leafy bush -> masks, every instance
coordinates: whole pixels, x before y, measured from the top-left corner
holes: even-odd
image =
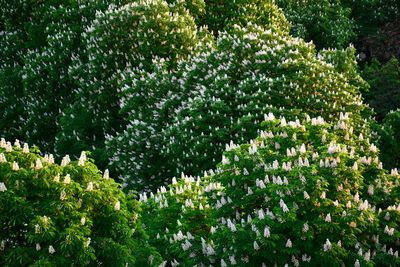
[[[119,189],[118,184],[108,177],[108,170],[103,175],[83,152],[78,161],[70,162],[69,157],[65,156],[60,165],[54,163],[54,159],[52,155],[39,156],[37,148],[30,148],[25,143],[22,149],[20,144],[17,140],[14,146],[2,139],[0,145],[0,224],[2,230],[0,234],[0,266],[70,266],[75,265],[84,266],[88,265],[123,266],[137,264],[138,266],[149,265],[149,260],[156,264],[160,259],[157,253],[147,244],[146,237],[141,226],[139,214],[139,204],[132,195],[125,196]]]
[[[175,72],[170,72],[161,64],[157,64],[153,73],[135,72],[128,74],[120,87],[124,88],[124,94],[122,111],[129,120],[128,126],[108,142],[108,150],[112,153],[110,157],[113,165],[120,172],[125,183],[138,189],[152,188],[165,182],[165,177],[171,177],[184,172],[191,175],[196,175],[213,167],[220,158],[224,145],[230,141],[236,142],[244,142],[256,136],[258,125],[264,114],[275,109],[292,109],[303,110],[313,115],[324,114],[330,120],[336,118],[339,112],[344,111],[359,113],[363,108],[358,88],[363,80],[350,69],[355,65],[354,56],[351,51],[336,54],[332,51],[331,60],[349,57],[340,64],[333,65],[324,61],[324,55],[316,56],[314,46],[272,28],[265,28],[248,24],[248,28],[237,26],[219,36],[216,47],[211,49],[180,63]],[[291,111],[293,118],[296,114]]]
[[[202,23],[208,26],[208,29],[216,35],[220,32],[227,30],[234,25],[246,26],[249,22],[257,25],[264,26],[270,25],[283,31],[288,31],[290,26],[283,13],[277,6],[274,0],[241,0],[237,1],[223,0],[205,0],[205,8],[206,12],[204,17]]]
[[[172,183],[168,190],[162,186],[156,195],[141,195],[141,201],[148,205],[143,214],[145,223],[153,243],[164,257],[173,264],[194,265],[282,266],[286,265],[337,266],[394,266],[400,263],[398,256],[400,234],[397,229],[400,217],[398,172],[395,168],[389,175],[382,167],[376,146],[359,132],[352,117],[348,113],[340,115],[336,123],[328,124],[320,117],[311,119],[308,115],[300,115],[296,121],[288,121],[282,116],[279,120],[269,113],[263,124],[259,137],[244,145],[229,144],[215,173],[197,179],[186,177]]]
[[[19,117],[23,112],[23,105],[22,98],[23,94],[22,85],[22,80],[20,73],[22,69],[22,65],[19,53],[21,33],[16,31],[14,32],[1,32],[0,35],[0,127],[3,137],[21,137],[21,133],[19,133],[20,123]]]
[[[351,16],[351,9],[343,5],[340,0],[315,0],[309,1],[287,0],[278,0],[277,3],[283,10],[287,18],[292,24],[291,30],[294,36],[303,38],[306,40],[314,42],[318,48],[346,48],[351,41],[356,37],[355,29],[357,25],[354,22]]]
[[[393,168],[400,165],[400,160],[400,111],[398,110],[390,112],[386,115],[383,121],[382,128],[380,132],[380,148],[382,152],[382,160],[386,168]]]
[[[365,94],[366,102],[370,104],[374,109],[377,114],[378,120],[382,120],[388,112],[400,108],[400,65],[398,59],[393,58],[385,64],[381,64],[378,60],[374,59],[369,64],[365,65],[362,74],[363,78],[370,84],[370,91]]]
[[[60,128],[56,142],[57,153],[77,153],[81,150],[91,149],[97,162],[102,166],[106,165],[108,160],[104,153],[104,144],[105,136],[119,130],[124,124],[125,118],[118,115],[120,100],[117,82],[125,69],[151,69],[152,60],[156,58],[162,58],[168,62],[170,68],[174,67],[178,60],[186,57],[201,47],[203,42],[208,43],[208,33],[203,29],[198,30],[194,20],[186,9],[182,9],[179,5],[169,4],[163,0],[153,0],[151,1],[139,1],[127,4],[119,7],[111,5],[105,12],[97,12],[96,17],[83,34],[86,53],[82,57],[75,60],[70,71],[71,78],[78,83],[76,93],[76,102],[67,108],[64,115],[61,119]]]
[[[400,18],[400,3],[396,0],[342,0],[342,5],[351,8],[352,12],[351,16],[353,17],[356,25],[358,34],[362,36],[373,34],[376,32],[377,28],[388,22],[394,21]]]

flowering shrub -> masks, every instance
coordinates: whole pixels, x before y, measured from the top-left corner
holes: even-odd
[[[108,160],[104,155],[104,144],[105,136],[118,130],[124,125],[124,118],[118,114],[119,109],[118,80],[123,74],[124,69],[151,69],[152,59],[161,58],[168,62],[171,69],[179,59],[186,57],[201,47],[203,38],[206,43],[209,36],[204,29],[198,29],[193,18],[187,10],[173,4],[168,5],[165,0],[154,0],[150,1],[139,1],[120,6],[111,6],[104,12],[97,12],[95,18],[82,35],[86,52],[84,56],[75,60],[69,74],[78,84],[78,88],[75,93],[77,101],[68,107],[64,115],[61,119],[60,129],[56,142],[57,153],[71,153],[75,154],[79,151],[89,149],[94,151],[94,155],[100,165],[106,165]]]
[[[40,156],[36,148],[29,148],[26,142],[22,147],[17,140],[13,146],[2,138],[0,145],[0,222],[2,230],[0,234],[0,266],[65,266],[76,265],[83,266],[90,265],[123,266],[136,264],[140,266],[156,264],[160,259],[158,255],[147,243],[139,219],[139,206],[133,195],[124,195],[119,189],[118,184],[108,177],[108,171],[101,173],[83,151],[78,161],[70,161],[68,156],[64,157],[60,165],[54,163],[53,155]]]
[[[296,121],[288,121],[283,117],[277,119],[272,113],[266,116],[259,137],[243,145],[229,144],[217,170],[211,176],[195,179],[188,177],[173,181],[168,190],[162,187],[155,196],[141,195],[141,201],[148,205],[143,214],[149,234],[162,255],[175,266],[179,263],[183,265],[264,266],[304,266],[394,266],[400,263],[398,256],[400,234],[397,229],[400,221],[399,188],[399,175],[396,168],[389,174],[383,169],[378,157],[377,147],[357,131],[351,116],[345,112],[334,124],[329,124],[320,117],[311,119],[308,115],[300,115]],[[154,218],[163,226],[157,229],[150,221]]]
[[[162,64],[158,64],[152,73],[141,72],[128,76],[120,87],[124,88],[122,110],[129,120],[127,128],[112,138],[108,145],[112,164],[119,170],[125,183],[138,189],[151,188],[165,182],[165,178],[179,175],[182,171],[193,176],[213,167],[220,158],[225,145],[230,139],[234,142],[244,142],[256,136],[258,125],[266,112],[281,109],[280,114],[285,114],[285,109],[291,109],[290,113],[293,118],[300,109],[312,115],[324,114],[328,120],[335,119],[340,112],[348,111],[357,114],[364,108],[362,104],[358,89],[363,80],[351,69],[355,65],[354,56],[351,51],[345,52],[326,51],[316,57],[314,46],[270,28],[248,25],[248,27],[237,26],[219,35],[216,47],[204,51],[200,54],[180,63],[175,72],[168,72]],[[325,58],[332,62],[336,60],[342,63],[326,63]]]

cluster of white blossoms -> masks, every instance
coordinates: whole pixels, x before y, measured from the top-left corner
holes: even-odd
[[[86,153],[82,151],[80,159],[72,162],[68,156],[64,157],[61,164],[55,164],[53,155],[40,156],[38,152],[29,152],[29,145],[25,143],[23,145],[17,140],[14,145],[0,138],[0,201],[2,206],[8,203],[16,203],[21,199],[25,199],[14,209],[2,210],[2,215],[0,219],[0,225],[10,225],[8,221],[14,221],[12,229],[3,231],[2,236],[2,250],[7,254],[20,247],[19,240],[24,240],[24,247],[32,248],[36,251],[42,251],[46,247],[49,254],[56,254],[60,257],[66,257],[64,246],[80,246],[91,252],[95,247],[91,241],[95,234],[93,230],[94,224],[98,223],[98,216],[105,216],[117,222],[115,227],[121,227],[126,212],[130,212],[126,207],[126,199],[124,193],[119,190],[118,186],[109,176],[108,169],[102,174],[88,159]],[[128,232],[134,232],[136,228],[137,214],[130,213],[129,219],[136,221],[127,226]],[[14,229],[25,229],[22,234],[17,236]],[[108,231],[115,231],[111,229],[100,229],[106,236]],[[96,209],[102,210],[101,215],[94,213]],[[34,206],[35,212],[27,213]],[[80,229],[79,233],[71,230],[71,229]],[[37,256],[32,256],[29,260],[31,262]]]
[[[377,151],[367,138],[359,138],[359,133],[349,129],[354,126],[353,117],[348,114],[341,114],[338,123],[345,122],[349,127],[339,129],[328,123],[315,124],[315,119],[301,115],[298,120],[281,123],[283,119],[268,115],[263,127],[269,132],[243,145],[230,149],[232,143],[223,155],[223,160],[212,177],[196,178],[184,176],[178,180],[174,179],[169,189],[162,187],[148,199],[145,193],[140,197],[146,208],[144,218],[150,233],[160,242],[159,247],[168,246],[170,253],[176,249],[183,254],[167,254],[182,265],[188,259],[197,264],[232,264],[232,258],[236,264],[293,265],[320,263],[326,256],[337,262],[345,260],[334,251],[351,252],[353,256],[345,261],[356,263],[379,262],[383,258],[394,262],[398,261],[398,237],[396,230],[398,224],[399,204],[393,196],[399,176],[390,175],[380,167],[379,158],[367,163],[364,158],[377,158]],[[169,227],[164,230],[152,228],[151,220],[164,221]],[[190,231],[190,240],[173,238],[177,233]],[[167,216],[180,219],[176,222],[168,222]],[[330,162],[329,166],[319,164],[321,160]],[[284,168],[284,164],[291,165],[291,169]],[[358,169],[352,168],[357,161]],[[303,164],[306,158],[309,164]],[[369,235],[360,235],[360,231]],[[211,229],[205,232],[203,228]]]
[[[111,134],[121,130],[130,120],[120,114],[120,108],[124,101],[125,84],[130,80],[130,76],[144,70],[151,70],[153,60],[160,59],[171,68],[176,65],[178,60],[196,52],[202,44],[202,39],[207,39],[208,33],[204,28],[199,29],[189,11],[176,5],[175,1],[155,0],[141,0],[119,5],[111,5],[105,10],[98,10],[94,18],[82,34],[82,41],[85,51],[85,57],[74,58],[68,73],[77,83],[79,88],[75,88],[74,93],[79,101],[70,103],[61,121],[59,133],[56,142],[56,150],[66,153],[72,149],[74,153],[78,153],[77,148],[95,151],[104,149],[106,137]],[[143,92],[142,97],[143,102],[152,97]],[[106,155],[101,159],[108,162]],[[81,117],[85,118],[84,123]]]
[[[287,35],[273,28],[263,27],[249,24],[247,27],[235,26],[228,32],[221,32],[216,42],[216,46],[179,63],[175,71],[169,72],[160,64],[152,73],[143,71],[140,75],[133,75],[127,80],[122,109],[128,113],[131,121],[125,130],[111,139],[109,150],[114,151],[111,162],[121,172],[121,176],[126,184],[142,189],[151,188],[154,184],[167,183],[164,177],[171,177],[183,172],[193,175],[200,175],[202,171],[210,169],[218,163],[228,140],[238,143],[247,142],[258,135],[259,124],[264,120],[264,115],[272,111],[278,115],[285,114],[291,119],[290,127],[299,127],[294,114],[302,110],[316,117],[312,119],[313,125],[325,124],[325,120],[318,116],[323,113],[327,122],[338,121],[339,114],[350,112],[357,117],[363,106],[358,89],[343,73],[338,72],[333,64],[325,62],[323,57],[317,57],[313,45]],[[287,121],[281,120],[282,126],[286,125]]]

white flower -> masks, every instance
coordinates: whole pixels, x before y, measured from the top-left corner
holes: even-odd
[[[281,127],[286,127],[287,125],[287,123],[285,117],[282,117],[281,120]]]
[[[25,142],[23,148],[22,152],[25,153],[29,153],[29,145],[26,143]]]
[[[291,248],[292,247],[292,243],[290,239],[288,239],[285,246],[288,248]]]
[[[280,206],[282,209],[284,213],[285,211],[285,213],[289,211],[288,207],[287,206],[283,200],[281,198],[280,201]]]
[[[71,181],[70,174],[67,174],[64,179],[63,183],[66,184],[70,184]]]
[[[213,226],[211,226],[210,231],[211,234],[214,234],[216,232],[216,228]]]
[[[325,220],[327,222],[331,222],[331,217],[330,213],[326,215]]]
[[[61,167],[64,167],[70,163],[70,159],[69,155],[65,155],[62,160],[61,165]]]
[[[299,150],[300,154],[302,154],[306,153],[306,147],[304,143],[303,143],[300,148]]]
[[[107,168],[104,172],[103,177],[105,179],[109,179],[109,171]]]
[[[330,241],[328,240],[330,239],[326,239],[326,241],[324,245],[324,251],[328,251],[332,249],[332,245]]]
[[[93,183],[91,182],[89,182],[86,189],[88,191],[92,191],[93,189]]]
[[[66,196],[66,192],[63,190],[60,194],[60,200],[63,200],[61,201],[65,200]]]
[[[85,151],[82,151],[78,162],[78,166],[84,166],[85,162],[87,159],[87,157]]]
[[[352,169],[354,171],[358,170],[358,166],[357,162],[354,162],[354,166],[353,164]]]
[[[265,227],[264,230],[264,237],[269,238],[270,236],[270,228],[269,227]]]
[[[303,192],[304,196],[304,199],[308,199],[306,200],[310,199],[310,198],[309,194],[305,191]]]
[[[364,259],[367,261],[369,261],[371,257],[371,254],[369,249],[364,255]]]
[[[308,232],[309,228],[308,223],[307,222],[303,224],[303,229],[301,230],[305,233]]]
[[[39,224],[35,224],[35,234],[39,234],[41,230],[41,228]]]
[[[355,261],[354,267],[360,267],[360,263],[358,259]]]
[[[373,144],[371,144],[370,149],[371,152],[376,153],[377,151],[377,147]]]
[[[227,266],[226,262],[222,259],[221,260],[221,267],[227,267]]]
[[[39,243],[36,244],[36,249],[37,251],[41,250],[41,247]]]
[[[82,225],[85,225],[86,222],[86,218],[84,217],[82,217],[80,221]]]
[[[12,146],[10,142],[7,142],[5,148],[7,153],[8,152],[12,152],[13,150]]]
[[[36,159],[35,168],[37,170],[44,168],[43,167],[41,160],[38,158]]]
[[[395,229],[393,228],[389,228],[386,224],[384,231],[384,233],[389,234],[387,235],[392,236],[394,233]]]
[[[359,197],[359,195],[357,191],[353,198],[354,201],[357,202],[360,200]]]
[[[258,217],[260,220],[264,219],[265,215],[263,210],[261,208],[258,212]]]
[[[91,238],[89,236],[85,243],[85,247],[89,247],[89,246],[91,242]]]
[[[229,218],[227,221],[227,225],[231,230],[232,232],[236,232],[237,231],[236,226]]]
[[[12,170],[17,171],[19,170],[19,166],[17,162],[14,161],[12,165]]]
[[[272,168],[275,170],[279,168],[279,164],[278,160],[274,160],[273,163]]]
[[[58,174],[54,177],[53,181],[55,182],[59,182],[60,180],[60,175]]]
[[[391,170],[391,174],[392,176],[396,176],[399,175],[398,172],[397,168],[395,168]]]
[[[326,191],[322,192],[320,197],[321,199],[325,199],[326,197],[326,192],[324,192]]]
[[[49,253],[52,254],[56,252],[52,245],[50,245],[48,249]]]
[[[257,242],[255,240],[253,243],[253,247],[255,251],[256,249],[256,251],[260,249],[260,248]]]
[[[371,197],[374,193],[374,187],[372,184],[368,186],[368,193]]]
[[[7,162],[7,161],[3,153],[0,153],[0,163],[4,163]]]
[[[121,210],[120,209],[120,201],[117,201],[114,206],[114,209],[117,211]]]
[[[8,190],[7,189],[4,183],[2,182],[0,182],[0,192],[4,192]]]
[[[275,117],[272,113],[268,113],[268,115],[266,114],[264,114],[264,120],[266,121],[270,121],[275,119]]]
[[[18,147],[16,148],[21,148],[21,147],[20,143],[18,139],[16,139],[14,143],[14,146]]]
[[[236,256],[232,255],[230,256],[229,257],[229,258],[231,265],[236,265],[237,263],[235,259],[235,257]]]

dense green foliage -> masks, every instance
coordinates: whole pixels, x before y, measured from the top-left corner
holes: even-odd
[[[153,1],[140,1],[121,6],[122,7],[111,6],[103,13],[98,11],[95,19],[83,36],[86,51],[85,58],[77,60],[71,70],[72,76],[78,83],[76,94],[77,101],[67,108],[65,114],[61,119],[61,125],[56,144],[57,152],[66,153],[70,151],[75,154],[80,150],[85,149],[93,150],[98,159],[107,160],[103,153],[105,135],[118,131],[124,124],[124,119],[118,115],[119,101],[117,81],[123,70],[127,69],[151,69],[152,58],[159,57],[167,61],[170,68],[181,58],[188,56],[201,46],[201,39],[206,38],[206,32],[198,32],[194,20],[186,10],[170,8],[166,2],[162,0]],[[99,162],[102,166],[108,162]]]
[[[388,63],[382,64],[375,59],[370,63],[365,66],[362,75],[369,84],[371,89],[365,94],[365,101],[370,104],[370,106],[374,108],[378,118],[382,120],[388,112],[395,110],[399,107],[400,99],[400,66],[399,62],[396,58],[392,58]]]
[[[214,264],[224,266],[282,266],[286,264],[293,266],[395,266],[399,264],[398,252],[399,194],[399,176],[396,169],[387,174],[379,160],[377,147],[354,128],[354,122],[350,114],[341,114],[336,123],[328,124],[321,117],[312,119],[307,115],[300,115],[300,120],[288,121],[283,117],[277,119],[270,113],[264,122],[259,137],[248,144],[228,146],[216,171],[199,178],[182,177],[178,182],[174,179],[169,189],[162,187],[157,194],[147,198],[146,194],[141,195],[141,201],[147,204],[143,214],[144,221],[152,241],[166,260],[180,263],[185,266]]]
[[[52,151],[60,115],[67,106],[74,101],[73,95],[74,81],[68,72],[73,63],[73,59],[84,54],[82,34],[94,18],[96,13],[107,8],[109,4],[120,1],[111,1],[98,0],[94,1],[1,1],[0,17],[5,22],[2,37],[6,39],[6,43],[1,42],[4,53],[0,67],[0,82],[2,86],[0,103],[6,131],[5,137],[22,137],[26,141],[39,145],[47,151]],[[15,66],[16,70],[9,69]],[[76,151],[79,156],[80,151]]]
[[[133,72],[139,73],[146,72],[153,73],[153,62],[157,57],[166,60],[164,70],[173,70],[179,60],[208,49],[213,42],[208,31],[212,31],[216,37],[220,31],[231,30],[235,24],[245,26],[250,23],[273,28],[285,35],[291,28],[291,34],[313,41],[318,48],[344,48],[351,42],[359,40],[369,35],[374,36],[382,25],[399,18],[399,5],[394,1],[340,1],[336,0],[312,1],[279,0],[276,4],[271,0],[220,1],[208,0],[177,1],[173,0],[134,1],[120,0],[106,1],[102,0],[58,1],[7,1],[3,0],[0,11],[1,48],[0,71],[0,124],[3,138],[19,138],[38,145],[46,151],[56,151],[56,157],[66,153],[78,158],[80,150],[92,150],[98,166],[107,167],[110,154],[105,148],[104,142],[107,136],[123,131],[130,122],[126,120],[126,108],[120,114],[120,105],[124,106],[120,94]],[[349,80],[357,78],[355,64],[350,69]],[[339,61],[347,61],[354,56],[348,54],[341,57]],[[386,82],[381,74],[374,83]],[[374,87],[368,97],[375,98]],[[330,62],[329,58],[323,59]]]
[[[113,152],[111,159],[113,166],[122,174],[125,184],[139,188],[152,188],[163,183],[167,177],[179,175],[182,171],[193,176],[211,168],[217,163],[226,144],[231,140],[235,142],[244,142],[256,136],[259,122],[265,114],[272,110],[271,104],[278,109],[294,109],[307,111],[311,115],[324,114],[330,120],[336,117],[339,112],[352,112],[359,114],[363,108],[358,89],[362,80],[353,69],[352,52],[326,51],[320,56],[316,56],[313,46],[279,31],[272,27],[268,29],[249,25],[245,28],[237,26],[229,31],[220,34],[215,48],[180,63],[174,72],[169,72],[161,65],[152,73],[131,73],[123,86],[125,95],[123,109],[130,121],[126,129],[110,141],[108,151]],[[333,62],[338,58],[349,58],[333,65],[322,60],[327,57]]]
[[[225,0],[203,0],[206,4],[205,8],[206,12],[202,22],[208,26],[209,30],[216,34],[220,31],[223,31],[235,25],[245,26],[250,23],[261,25],[270,25],[276,29],[280,28],[284,31],[289,31],[289,24],[282,11],[277,6],[274,0],[241,0],[237,1]]]
[[[386,115],[383,121],[383,126],[381,131],[380,146],[382,150],[382,160],[388,168],[393,168],[400,165],[400,152],[399,154],[400,148],[400,111],[396,110],[391,112]]]
[[[0,0],[0,266],[356,266],[399,266],[400,177],[396,168],[400,163],[400,113],[399,109],[400,71],[400,0],[45,0]],[[27,143],[8,143],[3,138],[10,140],[20,139]]]
[[[101,173],[83,151],[79,160],[71,162],[68,156],[64,157],[60,165],[54,163],[53,155],[40,156],[36,148],[29,149],[26,143],[22,147],[17,140],[14,146],[2,139],[0,143],[0,226],[2,230],[0,234],[0,266],[97,266],[101,265],[110,266],[130,266],[134,264],[138,266],[149,265],[149,259],[155,264],[159,259],[156,252],[148,245],[139,220],[140,208],[133,195],[126,196],[119,189],[118,184],[108,177],[108,171]]]
[[[356,25],[350,15],[351,9],[342,5],[340,0],[313,0],[309,1],[289,0],[278,0],[277,3],[284,11],[287,18],[292,24],[292,32],[295,36],[303,38],[307,40],[311,40],[320,48],[345,48],[355,37],[355,29]]]

